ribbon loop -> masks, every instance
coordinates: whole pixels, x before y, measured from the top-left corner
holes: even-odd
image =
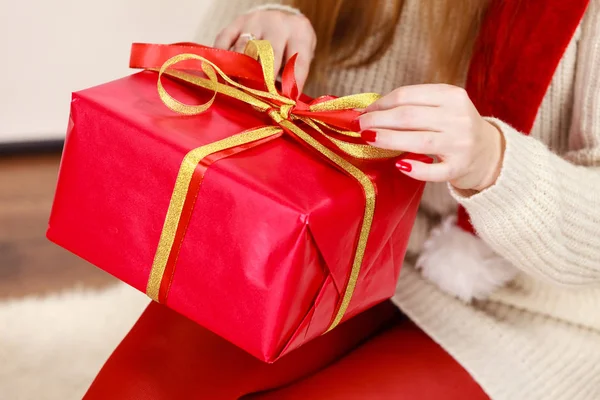
[[[164,104],[170,109],[176,112],[186,115],[196,115],[204,112],[210,108],[216,98],[218,92],[215,88],[213,96],[209,101],[201,105],[192,106],[182,103],[174,98],[167,92],[162,83],[162,76],[170,67],[180,62],[191,59],[199,60],[203,60],[202,57],[191,54],[183,54],[171,58],[160,68],[157,85],[159,95]],[[218,79],[214,70],[209,65],[202,63],[202,70],[207,76],[209,80],[213,85],[218,83]]]

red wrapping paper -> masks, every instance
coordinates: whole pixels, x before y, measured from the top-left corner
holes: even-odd
[[[221,159],[207,168],[178,257],[165,304],[262,360],[271,362],[324,333],[332,321],[348,279],[366,201],[360,184],[287,135]],[[207,113],[193,117],[176,115],[163,105],[156,92],[156,73],[143,72],[73,94],[70,121],[48,233],[48,238],[141,291],[145,290],[180,164],[190,150],[247,130],[273,124],[269,118],[251,107],[220,95]],[[360,163],[377,188],[377,200],[374,219],[356,288],[344,321],[392,296],[424,185],[397,172],[393,160]],[[195,104],[207,101],[213,95],[172,80],[164,79],[165,88],[180,101]]]

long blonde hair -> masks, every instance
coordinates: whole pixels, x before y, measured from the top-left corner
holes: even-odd
[[[294,0],[293,2],[311,21],[317,34],[318,40],[313,71],[320,71],[334,66],[353,67],[367,65],[382,57],[394,39],[396,25],[400,22],[404,4],[404,0]],[[483,15],[489,2],[488,0],[420,0],[420,23],[426,24],[431,39],[430,46],[433,59],[428,79],[433,82],[458,83],[468,65]],[[369,46],[370,50],[365,57],[356,59],[354,50],[363,46],[370,40],[375,40],[375,44]]]

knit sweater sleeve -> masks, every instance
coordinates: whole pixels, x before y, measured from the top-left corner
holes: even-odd
[[[452,194],[466,209],[479,236],[487,242],[495,251],[521,270],[559,284],[570,285],[598,285],[600,281],[600,0],[592,0],[584,21],[578,51],[573,118],[569,133],[571,151],[562,157],[554,153],[536,139],[525,136],[501,121],[488,119],[499,127],[506,140],[506,148],[501,173],[495,185],[473,196],[464,196],[451,188]]]
[[[210,4],[206,9],[202,16],[200,16],[200,22],[198,30],[195,36],[195,41],[205,45],[212,45],[218,33],[229,24],[234,21],[237,17],[255,8],[266,5],[277,5],[289,3],[287,0],[228,0],[224,1],[220,0],[212,0]]]

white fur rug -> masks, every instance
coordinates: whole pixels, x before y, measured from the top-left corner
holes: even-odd
[[[150,301],[145,295],[124,284],[119,283],[106,289],[95,291],[78,289],[43,298],[28,298],[0,302],[0,400],[80,400],[93,379],[112,351],[126,334]]]

